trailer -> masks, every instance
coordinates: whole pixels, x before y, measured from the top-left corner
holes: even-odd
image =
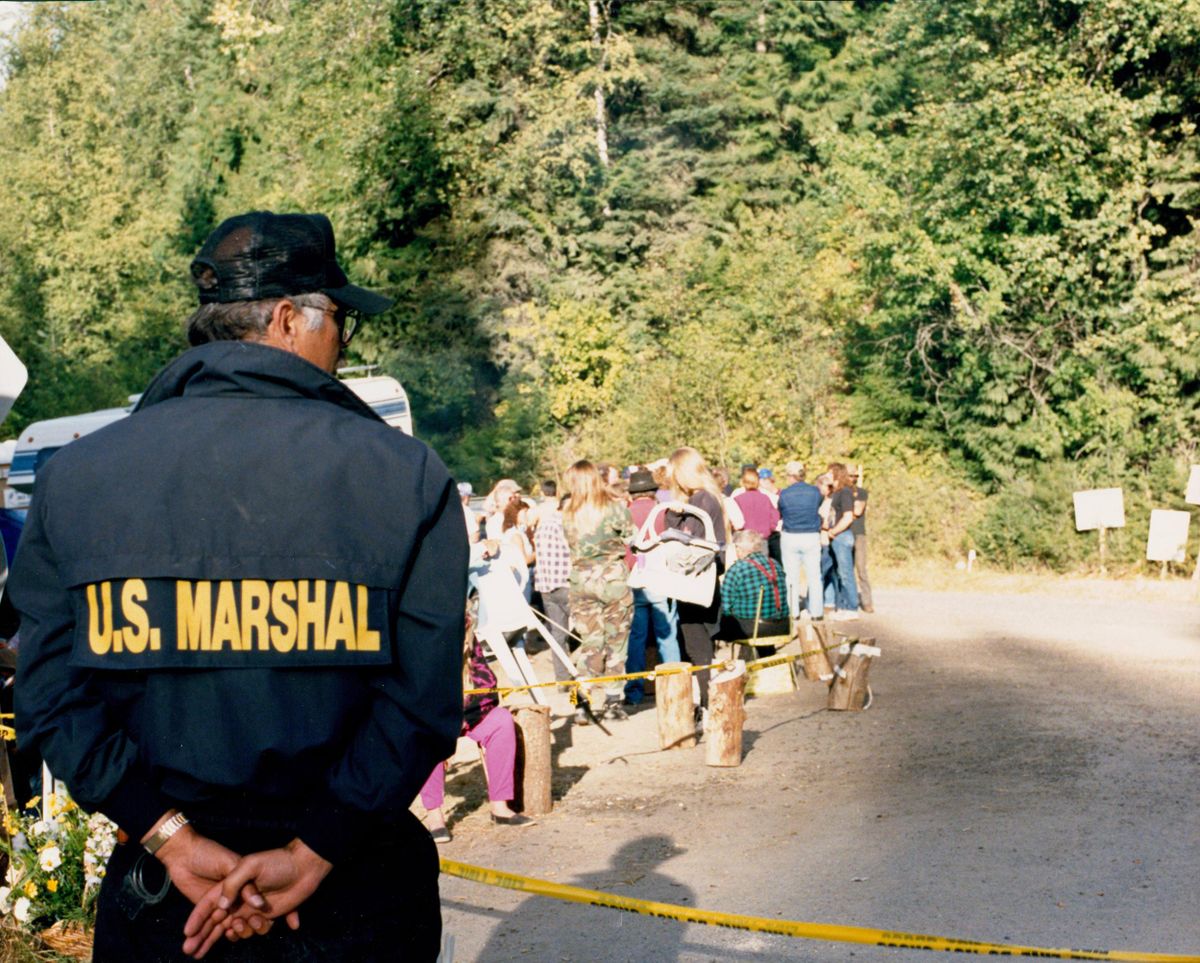
[[[141,395],[132,395],[127,406],[35,422],[22,431],[17,441],[7,481],[12,488],[28,492],[32,490],[39,470],[51,456],[66,444],[128,416],[133,410]],[[409,435],[413,435],[413,422],[406,391],[398,380],[389,376],[368,376],[340,379],[353,391],[389,425]],[[347,372],[363,369],[342,369]]]

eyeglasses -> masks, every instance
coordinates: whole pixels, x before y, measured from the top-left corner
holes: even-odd
[[[348,346],[357,330],[359,317],[357,313],[335,308],[334,320],[338,329],[339,339],[342,346]]]

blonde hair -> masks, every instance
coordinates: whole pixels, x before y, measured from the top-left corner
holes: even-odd
[[[595,465],[588,460],[581,460],[569,467],[564,474],[564,485],[570,493],[563,510],[564,522],[572,526],[581,534],[589,534],[598,527],[604,512],[615,500],[609,488]]]
[[[667,468],[667,477],[674,496],[687,499],[700,490],[707,490],[721,503],[723,495],[707,466],[703,457],[696,449],[685,446],[675,450],[669,458]]]

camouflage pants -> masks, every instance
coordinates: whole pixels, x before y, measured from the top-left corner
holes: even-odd
[[[626,582],[628,571],[622,559],[611,562],[589,566],[578,563],[573,564],[569,589],[570,614],[575,633],[582,640],[573,658],[582,676],[618,675],[624,672],[633,607],[633,595]],[[593,709],[602,708],[607,698],[621,700],[625,682],[617,681],[587,687],[587,696]]]

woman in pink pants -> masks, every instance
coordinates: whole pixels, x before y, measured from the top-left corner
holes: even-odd
[[[508,805],[514,795],[514,769],[516,749],[515,725],[509,709],[500,706],[496,693],[464,696],[464,734],[483,746],[492,822],[502,825],[524,826],[534,824],[534,819],[515,813]],[[448,843],[451,839],[442,810],[444,799],[445,763],[438,763],[421,790],[420,798],[427,812],[428,827],[436,843]],[[496,678],[486,661],[482,647],[472,633],[464,671],[464,689],[491,689],[496,687]]]

